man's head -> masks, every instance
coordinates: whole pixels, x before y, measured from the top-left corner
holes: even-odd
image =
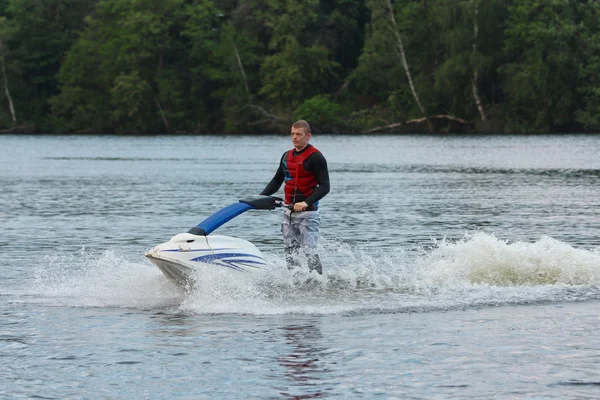
[[[307,146],[311,137],[311,132],[310,125],[304,120],[300,120],[292,124],[291,131],[291,136],[294,146],[297,151],[301,151],[303,149]]]

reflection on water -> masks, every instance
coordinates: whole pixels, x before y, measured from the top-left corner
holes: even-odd
[[[327,367],[325,349],[321,344],[324,340],[319,327],[319,320],[308,320],[298,324],[287,324],[280,327],[287,349],[282,356],[277,357],[277,362],[285,368],[285,376],[291,381],[289,387],[280,391],[282,395],[292,399],[304,399],[322,397],[331,389],[326,385],[322,385],[322,381],[326,379],[327,375],[331,370]]]

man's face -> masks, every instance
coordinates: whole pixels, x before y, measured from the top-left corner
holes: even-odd
[[[291,127],[291,136],[294,146],[296,150],[302,150],[309,142],[312,133],[307,133],[304,128],[297,128]]]

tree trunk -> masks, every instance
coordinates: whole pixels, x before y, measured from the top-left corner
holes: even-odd
[[[486,118],[483,106],[479,96],[477,85],[478,77],[478,67],[479,66],[475,65],[474,68],[472,83],[472,90],[474,99],[482,121],[486,121]],[[472,44],[473,52],[473,58],[475,63],[477,64],[475,59],[478,51],[477,47],[478,35],[478,30],[479,8],[480,0],[473,0],[474,8],[474,29],[473,46]]]
[[[244,67],[236,45],[235,44],[233,40],[231,40],[234,50],[238,66],[240,70],[243,80],[245,89],[247,96],[248,102],[251,103],[251,95]]]
[[[383,130],[386,130],[399,127],[405,125],[416,123],[428,122],[429,123],[431,119],[444,119],[457,122],[465,125],[469,122],[461,118],[450,115],[443,114],[445,115],[437,115],[415,119],[409,120],[405,122],[399,122],[377,127],[367,130],[366,130],[361,133],[371,133]]]
[[[414,85],[408,64],[406,59],[403,45],[402,41],[396,22],[393,8],[391,0],[385,0],[387,4],[389,16],[392,27],[395,37],[397,46],[396,50],[400,58],[406,74],[407,78],[413,97],[419,108],[424,117],[426,118],[427,114],[420,100],[417,92]],[[430,121],[427,119],[427,124],[430,132],[432,132],[433,128]]]
[[[156,104],[162,119],[164,126],[165,124],[166,132],[168,133],[170,132],[170,128],[168,120],[160,103],[157,97],[155,95],[154,99],[155,103]],[[159,58],[157,68],[157,73],[156,71],[157,77],[158,77],[161,71],[163,64],[163,53],[162,48],[159,52]]]
[[[13,123],[17,123],[16,115],[11,95],[9,90],[6,69],[4,54],[3,45],[2,39],[0,37],[0,61],[2,73],[4,84],[5,93],[7,97],[9,105],[9,108]]]
[[[154,99],[159,111],[164,124],[167,132],[168,133],[170,132],[170,128],[169,125],[168,120],[158,100],[155,96]]]

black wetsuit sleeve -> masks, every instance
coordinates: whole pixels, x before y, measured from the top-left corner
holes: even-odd
[[[275,174],[271,180],[259,195],[266,195],[268,196],[272,195],[278,191],[284,181],[284,174],[282,164],[283,157],[286,157],[287,152],[283,154],[283,155],[280,161],[279,166]]]
[[[309,205],[311,205],[318,201],[330,192],[330,186],[328,168],[326,160],[322,153],[318,152],[309,156],[305,162],[304,166],[307,171],[313,173],[317,181],[318,185],[310,195],[306,198],[305,202]]]

